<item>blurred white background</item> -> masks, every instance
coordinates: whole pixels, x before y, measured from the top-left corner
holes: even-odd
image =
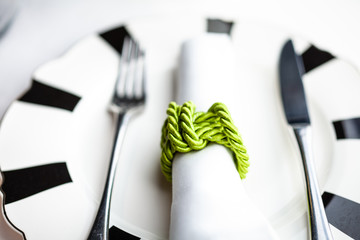
[[[40,65],[59,56],[78,40],[96,31],[101,31],[122,22],[142,17],[158,15],[189,14],[198,14],[213,16],[235,17],[247,20],[254,21],[264,25],[279,27],[331,50],[333,54],[349,60],[359,68],[360,64],[360,31],[358,25],[360,21],[360,2],[356,0],[316,0],[297,1],[289,0],[256,0],[250,1],[232,0],[211,1],[189,0],[173,1],[151,0],[68,0],[56,1],[34,0],[19,1],[19,7],[14,19],[8,30],[0,37],[0,117],[2,117],[10,103],[25,91],[30,85],[32,72]]]

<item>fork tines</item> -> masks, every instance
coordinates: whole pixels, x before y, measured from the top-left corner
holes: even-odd
[[[145,73],[144,51],[141,50],[139,45],[136,41],[129,37],[126,37],[124,40],[123,46],[120,58],[118,78],[117,78],[114,96],[113,101],[118,106],[125,104],[135,104],[139,101],[145,101]]]

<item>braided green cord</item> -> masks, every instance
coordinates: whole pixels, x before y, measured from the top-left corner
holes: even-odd
[[[214,142],[223,145],[231,150],[234,154],[234,160],[236,167],[242,180],[245,178],[249,164],[248,160],[249,158],[241,137],[231,118],[230,114],[226,106],[222,103],[214,103],[207,112],[195,112],[195,105],[190,101],[180,106],[174,102],[170,102],[167,112],[168,116],[164,123],[162,129],[161,146],[162,150],[161,161],[161,170],[167,180],[171,182],[172,178],[172,161],[176,152],[180,152],[185,153],[194,150],[200,150],[206,147],[209,142]]]

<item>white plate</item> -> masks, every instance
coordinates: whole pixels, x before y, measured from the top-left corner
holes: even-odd
[[[85,239],[92,224],[100,198],[112,144],[112,119],[107,110],[117,72],[119,54],[99,35],[95,34],[78,42],[61,57],[45,64],[36,70],[33,76],[37,81],[80,97],[73,111],[15,100],[5,115],[0,130],[0,161],[2,172],[59,162],[65,162],[72,181],[49,189],[6,205],[6,212],[11,221],[26,234],[27,239]],[[251,160],[250,172],[244,183],[248,193],[282,239],[305,239],[307,234],[306,201],[301,162],[295,140],[285,120],[278,85],[277,66],[280,49],[286,38],[294,36],[281,30],[262,26],[249,22],[236,22],[231,33],[239,58],[243,86],[238,95],[247,102],[239,102],[242,118],[239,128],[249,152]],[[206,19],[198,17],[164,19],[160,18],[143,19],[130,21],[125,28],[146,48],[148,77],[148,100],[145,112],[131,120],[124,144],[114,186],[110,227],[114,226],[142,239],[167,239],[170,219],[171,186],[161,174],[159,165],[161,128],[168,102],[173,100],[174,79],[181,42],[206,32]],[[355,162],[357,141],[350,141],[353,147],[344,146],[344,141],[337,141],[332,121],[360,116],[360,108],[356,107],[360,97],[356,93],[360,88],[359,75],[349,64],[338,59],[334,59],[307,73],[304,79],[313,126],[316,163],[321,189],[360,202],[360,193],[354,189],[359,186],[360,177],[355,174],[344,174],[339,176],[339,172],[360,170],[359,161]],[[306,50],[309,45],[295,39],[298,52]],[[344,233],[332,228],[337,239],[348,239]]]

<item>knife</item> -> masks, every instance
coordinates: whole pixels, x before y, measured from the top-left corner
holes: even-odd
[[[316,240],[329,239],[333,239],[322,201],[317,180],[313,159],[311,137],[311,127],[310,118],[308,113],[306,99],[302,79],[304,72],[302,57],[296,54],[292,41],[288,40],[284,45],[281,51],[279,70],[280,84],[282,100],[285,113],[288,124],[293,128],[300,151],[302,160],[305,177],[308,208],[308,213],[309,233],[312,239]]]

